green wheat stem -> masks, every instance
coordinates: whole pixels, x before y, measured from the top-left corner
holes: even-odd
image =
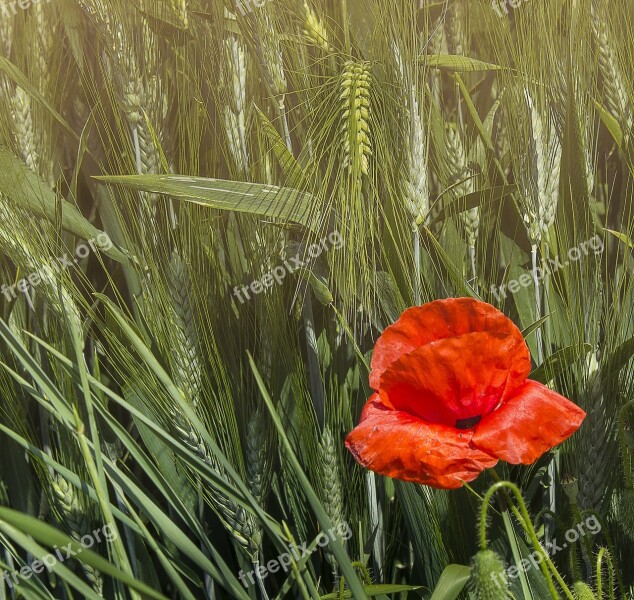
[[[537,244],[533,243],[531,249],[532,273],[534,285],[535,301],[535,321],[540,321],[542,312],[541,291],[537,270],[538,266]],[[555,483],[557,476],[557,467],[556,458],[553,458],[548,465],[548,473],[550,480],[550,485],[548,489],[544,491],[544,500],[547,504],[551,512],[556,512],[556,504]],[[537,361],[538,365],[542,365],[544,361],[544,353],[542,332],[540,326],[535,333],[537,342]],[[545,521],[545,538],[549,542],[552,534],[552,522]]]
[[[89,473],[98,496],[99,503],[106,522],[114,528],[115,534],[112,542],[119,562],[122,566],[124,570],[129,576],[134,577],[134,575],[113,515],[108,498],[107,489],[103,486],[100,476],[91,452],[86,441],[83,423],[82,425],[77,407],[73,407],[73,411],[77,430],[77,439]],[[135,590],[130,590],[130,594],[134,600],[141,600],[140,596]],[[98,448],[93,448],[95,456],[101,458],[101,454]]]
[[[309,592],[295,561],[292,561],[291,566],[295,579],[303,600],[318,600],[319,596],[316,597],[314,591]],[[282,528],[289,542],[294,546],[296,546],[294,538],[286,522],[282,521]]]
[[[342,27],[343,27],[344,35],[345,50],[347,55],[350,56],[351,52],[350,27],[349,29],[349,16],[348,11],[347,0],[341,0],[342,22],[343,22]]]
[[[422,303],[421,286],[421,278],[422,274],[421,263],[421,257],[420,234],[418,227],[414,228],[413,237],[414,261],[415,270],[414,293],[414,302],[417,306]]]

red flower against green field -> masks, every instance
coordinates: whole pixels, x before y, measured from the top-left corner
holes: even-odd
[[[580,427],[586,414],[578,406],[540,383],[527,379],[531,368],[530,353],[520,331],[506,316],[489,304],[466,298],[440,300],[406,310],[396,323],[386,329],[376,343],[371,364],[370,385],[376,391],[364,407],[359,424],[346,438],[346,446],[362,466],[385,476],[451,490],[475,479],[483,470],[494,466],[500,459],[513,464],[531,464],[547,451],[569,437]]]

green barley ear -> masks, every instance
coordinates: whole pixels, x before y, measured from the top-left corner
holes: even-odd
[[[322,496],[322,500],[328,516],[336,529],[340,530],[345,523],[344,516],[343,488],[341,481],[340,467],[335,442],[330,428],[327,425],[324,429],[318,451],[321,469]],[[326,550],[326,557],[330,565],[335,569],[337,564],[335,557]]]
[[[469,177],[471,172],[467,155],[459,129],[459,124],[451,125],[446,126],[446,160],[450,175],[449,185],[453,185]],[[480,212],[477,207],[460,213],[460,219],[464,228],[469,248],[474,248],[477,240],[480,223]],[[470,179],[453,188],[451,192],[452,197],[456,199],[475,191],[474,180]]]
[[[55,504],[61,518],[69,534],[75,541],[80,542],[83,536],[90,536],[92,531],[90,520],[86,517],[86,513],[81,503],[78,490],[66,480],[60,476],[51,479],[51,488],[53,492]],[[97,594],[102,597],[103,591],[103,580],[101,574],[91,566],[81,562],[81,566],[88,580]]]
[[[450,48],[451,54],[462,55],[468,55],[469,47],[469,41],[465,25],[465,4],[461,2],[453,2],[450,12],[448,11],[446,24],[447,38]]]
[[[623,76],[622,68],[618,61],[618,55],[613,45],[614,36],[609,30],[605,18],[597,12],[594,4],[592,4],[592,25],[597,51],[606,107],[610,113],[619,123],[625,135],[629,134],[634,124],[634,115],[626,86],[627,79]]]
[[[529,235],[533,241],[540,242],[542,235],[554,224],[559,198],[559,178],[562,156],[562,147],[556,129],[553,116],[549,114],[544,118],[532,97],[527,86],[524,93],[530,124],[530,142],[532,153],[532,172],[528,168],[528,175],[522,185],[527,204],[525,218]]]
[[[270,478],[269,462],[267,453],[268,447],[267,422],[265,415],[260,407],[250,417],[247,424],[246,441],[246,460],[247,482],[249,489],[260,505],[263,505],[267,495]]]
[[[506,600],[508,597],[508,583],[504,565],[500,557],[493,550],[482,550],[476,554],[473,560],[472,570],[469,585],[470,589],[476,600]]]
[[[414,97],[409,115],[411,125],[409,151],[407,155],[407,163],[404,184],[404,194],[406,207],[414,221],[419,218],[427,215],[430,208],[426,141],[418,103]]]
[[[368,175],[369,157],[372,153],[371,147],[369,122],[370,112],[370,88],[371,76],[368,62],[346,61],[342,75],[340,99],[342,103],[342,131],[344,135],[344,167],[349,169],[357,178],[362,173]]]
[[[279,39],[276,35],[275,27],[269,15],[264,13],[261,21],[258,25],[257,30],[255,50],[257,59],[261,68],[268,87],[277,100],[280,109],[283,110],[285,105],[285,96],[288,90],[288,82],[285,74],[282,49],[279,43]]]
[[[253,558],[257,557],[262,538],[262,529],[255,515],[240,506],[220,492],[214,491],[213,495],[210,500],[216,513],[224,526],[238,544]],[[211,453],[204,440],[186,418],[179,414],[173,413],[173,418],[178,436],[182,443],[194,453],[214,471],[221,478],[230,484],[230,479],[219,462]]]
[[[305,14],[306,12],[304,29],[303,31],[307,39],[313,44],[326,52],[332,52],[333,49],[328,40],[328,32],[322,21],[306,0],[304,3]]]
[[[14,17],[7,11],[0,10],[0,49],[5,57],[8,58],[10,54],[12,45],[14,22]]]
[[[225,94],[227,101],[224,111],[225,128],[229,144],[229,149],[234,161],[243,173],[248,173],[248,156],[246,138],[246,94],[247,72],[247,59],[244,47],[236,37],[228,37],[223,42],[223,58],[220,82]]]
[[[393,42],[393,51],[402,87],[402,93],[406,103],[406,109],[404,113],[407,148],[404,164],[403,189],[403,198],[405,206],[413,222],[424,219],[428,215],[430,207],[428,175],[428,152],[423,119],[419,101],[420,94],[416,84],[412,82],[412,75],[404,61],[398,44]]]
[[[182,29],[187,29],[189,25],[188,15],[187,11],[186,0],[173,0],[170,2],[173,15],[178,19],[179,25]]]
[[[197,330],[191,298],[191,283],[186,265],[176,248],[172,254],[170,265],[169,288],[172,301],[174,325],[171,329],[173,336],[172,354],[174,361],[174,381],[194,408],[199,404],[202,387],[200,374],[203,370],[199,357],[197,337]]]
[[[591,589],[586,583],[582,582],[576,582],[573,587],[574,595],[577,600],[596,600],[596,596]]]

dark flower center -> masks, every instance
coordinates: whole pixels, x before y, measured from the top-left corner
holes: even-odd
[[[464,419],[460,419],[456,421],[455,427],[462,430],[471,428],[477,425],[480,421],[482,417],[480,415],[473,417]]]

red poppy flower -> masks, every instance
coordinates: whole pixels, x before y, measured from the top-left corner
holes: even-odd
[[[359,425],[346,438],[346,446],[361,465],[382,475],[445,489],[453,489],[475,479],[483,470],[494,466],[500,459],[513,464],[530,464],[574,433],[585,418],[585,412],[562,396],[537,382],[527,379],[531,368],[529,351],[520,331],[506,316],[489,304],[466,298],[440,300],[406,310],[396,323],[386,329],[376,343],[371,364],[370,385],[376,391],[364,407]]]

